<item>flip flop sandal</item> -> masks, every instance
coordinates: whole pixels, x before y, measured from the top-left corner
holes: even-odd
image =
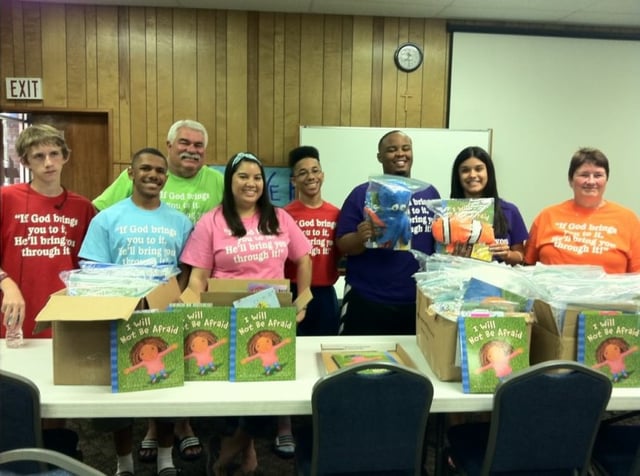
[[[151,463],[156,462],[157,458],[157,453],[158,443],[156,439],[149,438],[141,440],[140,446],[138,450],[138,460],[143,463]]]
[[[193,461],[198,459],[202,456],[203,448],[201,443],[198,437],[194,436],[188,436],[176,441],[177,444],[177,449],[182,460],[187,461]]]
[[[295,441],[293,435],[288,434],[277,436],[274,441],[273,450],[276,454],[282,458],[292,458],[295,454]]]
[[[173,467],[166,467],[157,473],[157,476],[176,476],[180,475],[181,471],[180,469]]]

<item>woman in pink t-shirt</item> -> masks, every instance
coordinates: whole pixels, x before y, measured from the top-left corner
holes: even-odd
[[[290,215],[283,210],[272,205],[265,190],[265,175],[263,166],[255,155],[242,152],[232,157],[227,164],[224,177],[224,190],[222,204],[202,216],[197,223],[181,255],[181,261],[192,267],[188,287],[198,294],[207,290],[208,278],[283,279],[286,259],[295,263],[297,267],[297,281],[300,294],[310,287],[311,273],[310,243]],[[242,452],[243,458],[241,470],[245,472],[255,471],[258,464],[253,439],[256,422],[251,418],[241,419],[241,423],[232,437],[223,440],[219,455],[213,467],[213,474],[224,474],[228,465]],[[298,323],[303,319],[305,310],[301,309],[297,316]]]

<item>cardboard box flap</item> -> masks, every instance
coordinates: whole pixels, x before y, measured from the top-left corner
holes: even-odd
[[[136,308],[140,300],[136,297],[83,296],[67,296],[64,290],[61,294],[57,293],[50,296],[49,300],[45,306],[36,317],[36,322],[69,321],[98,321],[118,319],[128,319]]]
[[[561,331],[559,329],[551,307],[548,303],[536,299],[533,304],[533,310],[537,321],[537,325],[542,327],[552,334],[559,336]]]
[[[163,283],[155,288],[149,293],[147,294],[146,299],[149,309],[165,310],[170,304],[179,301],[181,295],[179,286],[176,279],[170,279],[167,283]]]
[[[187,287],[182,293],[180,296],[180,302],[190,304],[196,303],[200,303],[200,295],[196,292],[191,289],[192,288]]]
[[[249,285],[256,284],[267,284],[281,286],[285,286],[288,291],[290,288],[290,284],[288,279],[261,279],[257,278],[251,279],[234,279],[210,278],[208,281],[208,292],[242,292],[246,293],[249,292]]]
[[[213,292],[202,292],[197,302],[208,303],[212,303],[219,306],[232,306],[235,301],[244,297],[248,294],[246,291],[242,292],[230,292],[232,291],[220,292],[217,291]],[[276,296],[281,307],[290,306],[292,305],[292,293],[288,292],[277,292]]]

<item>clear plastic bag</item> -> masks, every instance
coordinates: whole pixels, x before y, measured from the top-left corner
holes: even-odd
[[[365,219],[372,224],[374,231],[374,237],[365,243],[366,248],[381,248],[397,250],[409,250],[411,246],[412,231],[411,226],[411,198],[413,194],[430,186],[428,183],[400,176],[386,175],[370,177],[364,203]]]

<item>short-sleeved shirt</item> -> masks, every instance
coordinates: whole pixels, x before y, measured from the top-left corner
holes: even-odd
[[[26,302],[26,311],[23,327],[24,338],[51,337],[51,329],[34,335],[35,318],[48,301],[50,294],[64,288],[64,284],[59,277],[60,272],[78,268],[78,252],[90,222],[95,214],[95,210],[88,199],[70,191],[64,191],[60,196],[50,197],[38,193],[28,184],[16,184],[0,187],[0,267],[16,282]],[[4,335],[5,327],[0,325],[0,335]],[[4,297],[0,291],[0,300]],[[0,312],[0,323],[3,316]]]
[[[628,273],[640,271],[640,221],[633,211],[612,202],[607,202],[597,209],[584,208],[577,205],[574,200],[569,200],[544,209],[534,220],[525,249],[525,263],[532,264],[539,262],[546,264],[577,264],[602,266],[607,273]]]
[[[502,236],[496,236],[496,242],[499,244],[506,244],[510,246],[516,244],[524,244],[528,237],[528,231],[519,209],[512,203],[499,198],[499,204],[505,217],[509,229],[507,234]]]
[[[410,251],[399,251],[377,248],[379,249],[366,249],[363,253],[347,257],[345,281],[365,299],[375,302],[393,304],[407,304],[415,302],[416,284],[413,275],[419,268],[418,262]],[[433,212],[428,209],[427,200],[441,198],[434,186],[430,186],[426,189],[417,192],[412,195],[410,208],[412,233],[411,248],[431,255],[434,251],[434,241],[431,231]],[[357,227],[364,219],[364,208],[366,192],[369,182],[358,185],[348,196],[342,207],[338,221],[336,232],[337,239],[346,234],[357,231]]]
[[[237,278],[280,279],[284,278],[284,268],[287,258],[295,262],[311,251],[311,245],[291,216],[282,209],[276,207],[276,214],[279,224],[279,235],[264,235],[258,230],[259,214],[255,214],[250,217],[241,219],[247,232],[244,237],[234,237],[222,213],[222,207],[218,206],[203,216],[196,225],[186,245],[181,257],[182,262],[197,268],[210,269],[212,278]]]
[[[142,209],[134,204],[130,197],[97,214],[91,223],[79,253],[82,258],[93,261],[117,264],[147,264],[151,265],[172,264],[177,267],[179,257],[193,226],[187,216],[163,203],[159,207],[153,210]]]
[[[223,194],[224,180],[221,173],[205,165],[194,177],[188,178],[177,176],[169,172],[167,176],[167,180],[160,194],[161,202],[184,213],[194,224],[205,213],[221,203]],[[103,210],[132,195],[133,191],[133,184],[125,169],[118,177],[103,193],[93,200],[94,206],[99,210]]]
[[[319,208],[310,208],[299,200],[294,200],[284,208],[294,219],[312,245],[311,257],[312,263],[312,286],[332,286],[338,279],[337,261],[338,257],[338,252],[335,242],[335,235],[337,220],[340,210],[325,200]],[[285,271],[286,275],[292,282],[296,282],[296,267],[288,260]]]

